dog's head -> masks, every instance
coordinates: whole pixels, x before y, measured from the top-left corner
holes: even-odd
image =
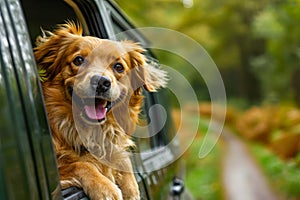
[[[137,114],[141,101],[139,97],[141,94],[141,86],[150,92],[166,85],[166,72],[147,64],[143,54],[144,50],[138,44],[128,41],[119,42],[88,36],[82,36],[82,29],[73,23],[61,25],[55,32],[45,32],[43,36],[37,39],[37,46],[35,49],[35,58],[43,77],[41,78],[47,83],[56,83],[54,84],[47,84],[47,87],[58,87],[63,97],[64,101],[74,105],[79,112],[80,120],[91,125],[97,125],[105,122],[108,118],[112,118],[112,110],[117,109],[122,112],[128,112],[120,107],[129,107],[128,113],[120,113],[135,118]]]

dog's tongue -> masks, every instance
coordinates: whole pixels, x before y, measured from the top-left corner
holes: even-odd
[[[85,105],[85,110],[86,114],[90,119],[97,120],[101,120],[105,118],[107,110],[103,105]]]

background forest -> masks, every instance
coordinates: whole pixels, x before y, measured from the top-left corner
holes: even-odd
[[[168,28],[185,34],[197,41],[208,53],[216,64],[221,74],[225,86],[228,104],[226,118],[226,125],[245,145],[267,178],[269,184],[279,199],[300,199],[300,112],[299,108],[300,98],[300,0],[211,0],[207,1],[195,0],[133,0],[129,1],[115,0],[137,27],[159,27]],[[196,157],[203,138],[200,134],[207,132],[208,122],[211,112],[211,104],[205,83],[199,75],[193,72],[191,68],[185,66],[189,63],[162,51],[156,51],[161,63],[173,67],[186,77],[192,85],[198,97],[201,117],[199,128],[199,135],[185,155],[187,163],[187,184],[196,199],[229,199],[223,179],[224,173],[221,168],[224,157],[224,149],[228,149],[228,142],[223,138],[207,158],[200,160]],[[193,108],[189,116],[193,117]]]
[[[247,1],[233,0],[210,0],[212,1],[190,0],[163,0],[143,1],[137,0],[125,1],[117,0],[117,2],[124,10],[134,22],[137,27],[163,27],[178,31],[187,35],[194,39],[206,49],[220,70],[226,88],[226,92],[229,99],[238,99],[252,103],[258,103],[262,101],[269,101],[276,102],[287,101],[300,102],[300,96],[299,92],[300,86],[300,82],[299,78],[300,70],[299,64],[300,58],[300,28],[299,24],[300,18],[300,2],[296,0],[251,0]],[[192,83],[196,84],[197,77],[193,77],[193,73],[190,73],[188,77]],[[170,61],[164,61],[175,67],[178,66]],[[207,96],[199,92],[200,99]],[[186,71],[186,67],[181,67],[181,70]],[[201,88],[198,84],[196,88]]]

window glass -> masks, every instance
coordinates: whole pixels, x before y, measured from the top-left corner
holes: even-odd
[[[45,30],[51,30],[56,27],[57,24],[62,24],[69,20],[78,21],[75,13],[73,10],[66,2],[59,0],[44,1],[38,0],[21,0],[21,4],[23,9],[30,35],[33,46],[35,46],[34,44],[37,36],[41,35],[41,28]]]

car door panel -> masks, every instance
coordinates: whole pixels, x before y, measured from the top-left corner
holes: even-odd
[[[40,92],[39,82],[29,37],[19,1],[12,0],[8,1],[1,0],[0,3],[1,15],[0,22],[1,32],[1,90],[0,97],[1,101],[0,110],[1,125],[0,142],[0,154],[5,162],[1,162],[0,168],[5,185],[5,192],[0,194],[10,199],[47,199],[51,197],[51,193],[58,185],[58,178],[55,161],[53,153],[52,145]]]

